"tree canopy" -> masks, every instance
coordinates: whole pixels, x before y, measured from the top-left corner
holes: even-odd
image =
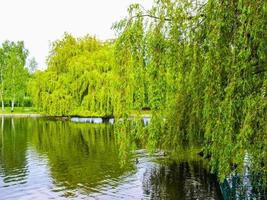
[[[23,99],[27,90],[27,81],[29,77],[28,71],[26,67],[26,61],[28,54],[28,50],[24,47],[24,43],[22,41],[14,42],[6,41],[1,44],[0,50],[0,76],[1,90],[2,112],[4,109],[4,101],[12,101],[12,112],[14,108],[15,101],[23,101]]]
[[[266,66],[267,44],[267,37],[266,33],[267,27],[266,19],[267,5],[265,1],[222,1],[210,0],[205,2],[195,1],[180,1],[158,0],[150,10],[146,10],[136,3],[129,8],[129,16],[115,25],[119,35],[118,41],[119,52],[128,51],[130,56],[123,52],[121,59],[131,60],[136,70],[140,65],[144,66],[139,72],[147,71],[145,77],[149,105],[153,114],[149,138],[153,145],[157,144],[167,148],[175,149],[184,143],[193,142],[197,137],[204,145],[205,156],[210,157],[210,164],[222,179],[234,170],[242,171],[245,154],[251,155],[253,165],[252,170],[266,172],[267,156],[267,114],[266,88],[267,80]]]
[[[204,155],[209,158],[213,171],[217,172],[222,179],[234,170],[242,171],[244,157],[247,153],[252,159],[252,170],[256,172],[266,172],[267,158],[267,102],[266,98],[267,82],[266,64],[267,46],[266,24],[267,5],[264,0],[253,1],[245,0],[236,1],[228,0],[224,1],[212,0],[205,1],[189,0],[172,1],[168,0],[156,0],[151,10],[145,10],[140,4],[134,4],[129,7],[129,16],[114,24],[113,28],[117,33],[117,37],[114,41],[102,42],[93,37],[75,38],[69,34],[65,34],[63,38],[53,44],[48,60],[48,69],[44,72],[38,72],[34,74],[35,78],[31,82],[32,93],[35,104],[43,111],[52,115],[83,115],[114,116],[118,118],[127,118],[133,110],[137,112],[143,109],[150,109],[152,114],[151,122],[148,127],[147,141],[149,146],[153,148],[158,147],[174,151],[184,144],[197,142],[203,146]],[[118,123],[118,130],[123,131],[127,130],[124,125]],[[144,128],[140,127],[136,129],[144,132]]]
[[[34,74],[34,79],[30,82],[32,92],[33,100],[40,110],[52,115],[98,115],[103,116],[112,114],[114,108],[112,98],[115,94],[114,91],[117,77],[114,73],[114,61],[112,44],[108,42],[101,42],[95,38],[90,36],[86,36],[82,38],[75,38],[69,34],[66,33],[62,39],[53,43],[48,60],[48,69],[44,72],[39,71]]]

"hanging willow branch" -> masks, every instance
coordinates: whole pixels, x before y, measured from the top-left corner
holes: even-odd
[[[173,19],[166,17],[160,17],[153,15],[149,14],[149,10],[148,12],[142,5],[138,4],[138,6],[142,9],[145,14],[141,14],[130,17],[130,20],[134,18],[143,17],[147,17],[159,20],[170,21],[174,20]],[[205,17],[205,15],[203,14],[199,14],[201,15],[194,16],[190,16],[186,19],[188,20],[191,20],[198,17]],[[201,12],[206,5],[208,3],[204,3],[195,11],[197,12]]]
[[[136,18],[143,17],[147,17],[159,20],[170,21],[172,21],[172,19],[164,17],[163,18],[155,16],[148,14],[143,14],[141,15],[132,16],[130,19],[130,20]]]
[[[130,17],[130,20],[136,18],[143,17],[147,17],[159,20],[169,21],[173,21],[173,19],[165,17],[160,17],[149,14],[140,14],[142,15],[137,15]],[[185,19],[190,20],[200,17],[205,17],[205,15],[203,14],[199,14],[201,15],[194,16],[190,16]]]

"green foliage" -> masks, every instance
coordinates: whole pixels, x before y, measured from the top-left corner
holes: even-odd
[[[127,66],[127,70],[135,71],[130,66],[139,66],[143,59],[142,67],[137,69],[144,77],[143,97],[153,112],[152,122],[149,126],[149,146],[171,149],[175,150],[184,144],[193,143],[203,143],[205,155],[210,157],[210,163],[214,171],[217,171],[221,179],[233,171],[235,165],[238,171],[242,171],[244,155],[248,154],[252,156],[252,171],[259,172],[266,172],[267,112],[266,89],[266,67],[267,43],[266,4],[263,0],[255,1],[220,1],[210,0],[205,3],[197,3],[197,1],[177,1],[161,0],[155,2],[154,6],[148,11],[137,5],[130,6],[129,17],[114,25],[119,35],[117,42],[117,59],[122,61],[120,69]],[[127,76],[127,83],[124,88],[130,87],[136,80],[129,81]],[[136,91],[133,87],[127,91]]]
[[[15,42],[6,41],[2,43],[0,50],[0,74],[1,92],[1,96],[2,106],[4,103],[4,101],[12,101],[14,106],[15,101],[18,102],[23,102],[26,93],[27,87],[27,82],[29,78],[29,73],[25,66],[26,65],[26,61],[28,54],[28,50],[24,46],[23,41]]]
[[[48,61],[48,69],[44,72],[36,72],[31,82],[32,97],[36,105],[40,110],[53,115],[92,115],[107,116],[112,115],[123,120],[116,125],[116,133],[120,134],[123,149],[130,143],[125,140],[128,130],[136,137],[145,139],[151,149],[160,148],[179,151],[183,145],[194,144],[202,145],[206,157],[209,157],[212,169],[217,172],[222,179],[234,170],[242,171],[244,155],[249,154],[252,158],[252,171],[259,172],[266,172],[267,104],[266,98],[267,78],[266,70],[267,41],[266,4],[263,0],[253,1],[244,0],[240,1],[224,1],[210,0],[203,2],[188,0],[178,1],[160,0],[155,2],[151,10],[144,10],[141,5],[135,4],[128,9],[129,16],[113,26],[119,37],[113,42],[101,42],[92,37],[75,38],[68,34],[53,44]],[[151,124],[147,127],[143,127],[137,124],[135,128],[130,131],[126,122],[133,110],[139,115],[143,108],[151,109],[152,115]]]
[[[107,42],[104,43],[99,41],[93,37],[87,36],[86,37],[77,39],[66,33],[62,40],[54,42],[48,60],[48,69],[44,72],[36,72],[30,84],[32,86],[29,89],[32,95],[33,101],[40,111],[53,115],[96,115],[105,116],[112,115],[116,101],[116,88],[118,76],[116,75],[114,66],[113,45]]]

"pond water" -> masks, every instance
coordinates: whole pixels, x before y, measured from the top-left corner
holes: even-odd
[[[53,121],[40,118],[0,118],[0,199],[112,199],[207,199],[220,199],[220,192],[215,177],[209,174],[205,162],[199,157],[194,158],[181,155],[184,151],[180,152],[182,159],[169,158],[161,153],[150,154],[138,144],[132,144],[128,154],[122,153],[121,142],[116,138],[111,124],[84,124],[64,121]]]

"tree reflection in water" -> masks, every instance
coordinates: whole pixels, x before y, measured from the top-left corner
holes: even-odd
[[[2,116],[1,123],[0,146],[0,175],[4,176],[3,182],[9,185],[20,183],[21,184],[26,181],[28,172],[27,165],[26,153],[27,149],[27,130],[21,128],[19,124],[15,124],[15,120],[12,118],[5,119]]]
[[[0,199],[16,199],[20,197],[32,199],[40,198],[45,199],[71,198],[80,199],[91,197],[101,199],[219,199],[217,187],[213,177],[208,172],[206,166],[201,158],[191,157],[181,150],[179,152],[180,157],[175,161],[162,155],[149,155],[146,150],[142,149],[145,143],[139,138],[138,145],[132,138],[128,138],[129,134],[120,135],[114,132],[114,126],[106,124],[84,124],[43,119],[11,118],[2,119],[0,139]]]
[[[220,199],[219,193],[215,193],[219,190],[218,185],[214,176],[210,175],[203,165],[203,162],[199,160],[200,161],[180,162],[172,162],[164,165],[160,165],[153,168],[146,172],[147,175],[144,176],[143,185],[144,192],[152,199],[189,199],[187,200],[196,199]]]

